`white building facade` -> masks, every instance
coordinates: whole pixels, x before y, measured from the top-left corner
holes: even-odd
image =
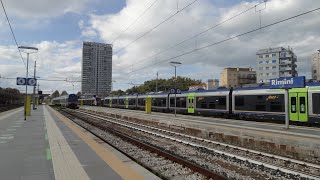
[[[112,74],[112,45],[108,44],[92,42],[83,42],[82,63],[82,85],[81,83],[82,94],[88,94],[101,96],[105,96],[111,92]]]
[[[206,83],[207,87],[207,90],[215,89],[219,87],[219,80],[217,79],[208,79]]]
[[[316,53],[312,54],[311,59],[311,66],[312,70],[311,68],[312,79],[315,80],[320,81],[320,49],[318,53]]]
[[[282,47],[276,47],[278,48],[273,48],[263,49],[259,50],[256,54],[256,59],[257,67],[256,71],[257,75],[257,83],[269,83],[270,79],[284,77],[294,77],[298,76],[298,74],[296,70],[297,66],[296,64],[297,60],[297,57],[290,48],[286,49]]]

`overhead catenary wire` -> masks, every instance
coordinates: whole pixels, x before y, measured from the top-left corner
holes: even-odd
[[[113,43],[119,38],[132,26],[147,12],[158,0],[156,0],[149,6],[148,7],[148,8],[137,17],[132,23],[128,25],[126,29],[119,34],[112,42],[111,44],[115,44]]]
[[[137,41],[151,32],[169,20],[181,12],[189,7],[193,4],[199,0],[195,0],[193,1],[192,2],[185,6],[181,9],[171,15],[162,21],[158,24],[147,31],[134,40],[129,43],[114,53],[112,54],[115,55],[117,54],[128,47]]]
[[[24,60],[20,50],[19,47],[19,46],[16,39],[15,35],[13,31],[13,28],[12,27],[6,11],[5,8],[5,7],[2,0],[0,0],[2,5],[2,7],[4,11],[6,18],[10,28],[12,36],[13,36],[15,43],[20,55],[21,59],[24,64],[25,68],[27,68]]]
[[[177,43],[155,54],[148,57],[142,59],[135,63],[135,65],[157,56],[182,44],[203,34],[208,32],[213,29],[224,24],[241,15],[244,14],[262,4],[266,2],[262,2],[260,3],[255,5],[233,16],[223,21],[208,28],[207,29],[196,34]]]
[[[191,54],[200,50],[204,49],[220,44],[231,40],[248,34],[258,31],[258,30],[267,28],[284,22],[301,16],[312,13],[312,12],[319,11],[320,9],[320,8],[317,8],[310,10],[296,15],[291,17],[280,20],[273,23],[267,24],[269,25],[262,26],[258,28],[242,33],[225,39],[220,41],[215,42],[208,45],[203,46],[178,55],[168,58],[150,65],[139,68],[132,71],[124,74],[120,76],[125,76],[132,73],[136,72],[140,70],[148,68],[158,64],[172,60],[186,55]],[[117,79],[117,77],[114,78]]]

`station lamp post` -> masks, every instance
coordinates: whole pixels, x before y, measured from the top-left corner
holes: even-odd
[[[27,96],[27,88],[28,84],[27,86],[28,74],[28,66],[29,58],[29,54],[36,53],[38,50],[38,48],[34,47],[22,46],[17,47],[20,49],[33,50],[32,52],[28,52],[20,51],[25,53],[27,54],[27,60],[26,75],[26,84],[25,88],[26,92],[25,93],[25,100],[24,115],[24,120],[26,120],[26,117],[27,113],[26,115],[27,108],[26,110]]]
[[[174,66],[175,72],[175,77],[174,81],[175,89],[175,101],[174,99],[175,105],[175,118],[176,116],[176,88],[177,90],[176,85],[176,80],[177,82],[176,75],[176,67],[182,64],[181,62],[176,62],[172,61],[171,60],[170,65]]]

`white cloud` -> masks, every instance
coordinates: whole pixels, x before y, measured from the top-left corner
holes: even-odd
[[[214,43],[259,27],[260,26],[259,11],[261,9],[261,22],[262,26],[284,19],[315,8],[320,6],[320,1],[304,0],[271,0],[267,2],[265,10],[263,5],[262,5],[208,32],[200,36],[162,54],[141,63],[137,63],[141,60],[165,49],[172,45],[225,20],[259,3],[259,1],[249,2],[241,2],[230,7],[217,7],[212,1],[207,0],[203,1],[199,1],[177,15],[172,19],[157,28],[113,57],[113,73],[114,79],[118,75],[128,72],[132,69],[136,69],[144,67],[154,63],[166,60],[179,54],[187,52],[200,47]],[[320,20],[318,17],[319,12],[315,12],[247,35],[196,52],[173,60],[181,61],[183,64],[182,69],[185,68],[181,73],[187,75],[203,73],[202,71],[207,71],[208,77],[219,78],[220,72],[215,72],[226,67],[256,67],[255,55],[256,51],[263,48],[280,46],[289,47],[293,47],[294,51],[298,57],[298,69],[300,75],[308,75],[309,67],[299,61],[307,61],[309,54],[304,53],[307,51],[311,52],[316,50],[319,43],[320,36],[318,31]],[[141,1],[127,0],[127,5],[118,13],[111,15],[91,15],[89,28],[95,30],[103,42],[112,42],[147,6]],[[115,52],[140,36],[148,30],[169,16],[177,11],[177,6],[176,1],[166,0],[157,3],[133,26],[114,43],[114,52]],[[165,74],[170,71],[170,66],[167,62],[127,75],[120,77],[126,79],[120,81],[125,82],[129,79],[141,82],[154,77],[154,72],[161,71]],[[191,0],[184,0],[179,5],[180,8],[191,2]],[[193,66],[194,72],[190,70],[189,66]],[[213,69],[216,71],[209,71]]]
[[[26,1],[16,0],[3,0],[5,6],[7,10],[10,14],[11,15],[18,17],[22,19],[27,19],[34,18],[32,19],[46,18],[50,18],[62,15],[68,13],[78,13],[82,11],[85,7],[89,1],[90,0],[53,0],[55,1],[49,0],[30,0]]]
[[[68,41],[61,43],[53,41],[54,42],[46,41],[42,41],[42,42],[30,45],[39,48],[38,53],[30,54],[29,65],[29,74],[33,76],[34,62],[37,59],[37,75],[40,79],[59,80],[66,80],[64,79],[80,81],[81,79],[81,43],[83,42],[77,41]],[[2,77],[10,78],[21,77],[25,77],[26,70],[25,67],[20,59],[21,59],[15,46],[0,46],[0,73]],[[69,82],[49,81],[39,80],[40,88],[46,92],[50,92],[56,90],[63,91],[61,90],[66,90],[69,92],[73,92],[73,89],[78,92],[80,89],[80,82],[74,82],[73,84]],[[20,87],[15,85],[15,79],[0,79],[0,87],[9,87],[9,86],[18,88]],[[22,55],[26,60],[26,53]],[[25,89],[19,89],[23,91]]]

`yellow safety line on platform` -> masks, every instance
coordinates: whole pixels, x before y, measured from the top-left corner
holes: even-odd
[[[54,172],[55,180],[88,180],[90,179],[79,161],[66,140],[50,114],[45,105],[43,109],[44,110],[44,114],[46,125],[52,160]]]
[[[98,156],[102,159],[118,174],[123,178],[126,179],[145,179],[144,177],[126,165],[110,151],[95,141],[92,137],[92,135],[85,130],[81,129],[74,123],[70,121],[70,120],[63,116],[55,110],[50,107],[50,108],[59,118],[62,122],[63,122],[74,132],[93,150],[95,151]]]

